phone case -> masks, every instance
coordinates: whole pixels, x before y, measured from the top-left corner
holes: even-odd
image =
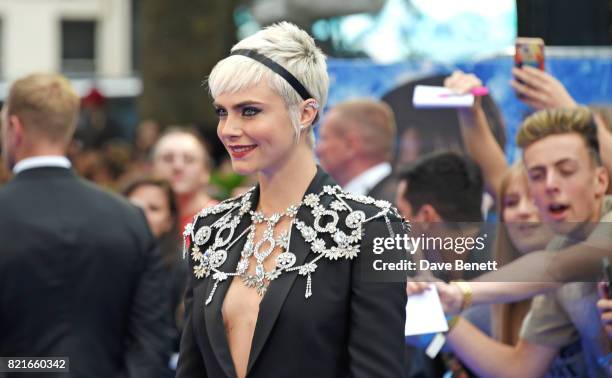
[[[515,48],[515,65],[520,68],[524,65],[528,65],[544,71],[544,41],[540,38],[517,38]]]

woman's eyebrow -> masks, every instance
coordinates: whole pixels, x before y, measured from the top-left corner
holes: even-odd
[[[231,106],[230,107],[234,109],[241,108],[245,106],[252,105],[261,105],[264,103],[259,101],[253,100],[245,100]],[[217,102],[213,102],[213,107],[218,107],[225,108],[225,106]]]
[[[243,101],[232,106],[232,108],[237,109],[241,108],[245,106],[254,105],[260,105],[264,103],[258,101],[252,100],[245,100],[247,101]]]

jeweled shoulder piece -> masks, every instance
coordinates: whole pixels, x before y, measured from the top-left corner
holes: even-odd
[[[190,244],[194,275],[198,279],[210,277],[215,281],[213,287],[206,300],[206,306],[210,303],[219,284],[230,277],[239,276],[245,285],[255,289],[259,295],[263,296],[271,282],[284,274],[296,273],[306,278],[305,299],[312,295],[312,278],[318,266],[326,260],[330,263],[339,260],[350,260],[356,258],[359,254],[365,224],[375,219],[384,218],[391,236],[395,236],[388,217],[401,218],[389,202],[343,192],[340,187],[327,185],[323,187],[320,193],[308,193],[300,203],[292,205],[282,213],[276,213],[267,217],[262,213],[251,209],[251,200],[252,190],[240,197],[223,202],[216,206],[203,210],[185,230],[185,245]],[[314,257],[300,265],[296,265],[296,256],[291,250],[290,242],[292,229],[295,229],[308,246]],[[234,244],[244,236],[246,239],[236,267],[224,267],[229,252]],[[275,228],[284,217],[291,220],[288,231],[275,235]],[[373,206],[374,214],[369,216],[363,211],[354,209],[354,202]],[[243,217],[250,217],[251,224],[237,236],[236,229]],[[266,271],[264,263],[272,254],[275,249],[280,249],[274,260],[273,269]],[[298,216],[298,211],[304,207],[313,217],[309,224]],[[255,241],[256,225],[265,225],[261,240]],[[212,214],[223,214],[214,221],[206,222],[206,218]],[[251,263],[255,263],[254,274],[247,273]]]
[[[241,207],[241,213],[247,212],[250,207],[249,201],[254,187],[250,190],[238,197],[227,199],[216,205],[202,209],[200,212],[195,215],[193,220],[191,223],[187,224],[183,232],[183,258],[185,258],[187,253],[187,246],[189,239],[196,247],[205,244],[210,238],[213,231],[211,226],[206,226],[202,227],[197,230],[194,230],[195,225],[199,219],[203,219],[211,215],[218,214],[236,209],[237,207]],[[218,229],[223,222],[218,222],[225,218],[221,217],[214,225]],[[237,225],[240,219],[235,224]]]

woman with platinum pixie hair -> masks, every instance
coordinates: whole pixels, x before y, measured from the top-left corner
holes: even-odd
[[[316,164],[313,152],[312,127],[326,101],[329,82],[324,56],[309,35],[292,24],[284,22],[269,27],[241,41],[233,47],[230,55],[215,66],[207,80],[219,119],[218,135],[231,156],[233,169],[240,174],[257,174],[258,184],[245,194],[201,211],[185,230],[185,254],[190,262],[189,281],[185,301],[186,317],[178,367],[178,377],[398,377],[403,375],[405,305],[406,297],[403,282],[384,283],[367,281],[367,256],[371,255],[375,238],[404,236],[405,228],[397,212],[388,202],[346,193]]]

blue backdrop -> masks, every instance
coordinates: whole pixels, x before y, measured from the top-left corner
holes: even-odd
[[[511,79],[512,57],[499,57],[480,61],[473,63],[464,63],[451,66],[426,62],[410,61],[388,65],[380,65],[367,60],[355,60],[329,59],[330,86],[328,107],[342,100],[357,97],[369,97],[380,98],[393,89],[407,82],[428,76],[449,73],[456,68],[475,74],[481,78],[490,91],[504,117],[508,137],[506,149],[508,159],[512,161],[516,155],[514,136],[521,121],[530,111],[527,106],[518,101],[509,83]],[[612,86],[610,82],[612,75],[612,58],[608,56],[595,57],[547,57],[546,70],[560,80],[579,104],[612,104]]]

